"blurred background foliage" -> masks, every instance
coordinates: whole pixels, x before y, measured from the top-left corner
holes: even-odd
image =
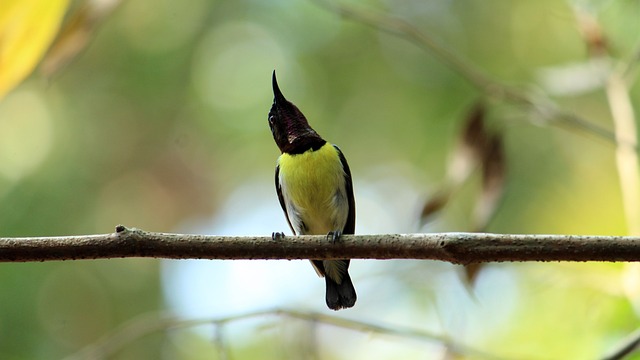
[[[628,220],[623,201],[639,204],[622,189],[612,140],[568,126],[560,127],[541,115],[552,103],[613,133],[614,129],[607,89],[608,77],[623,65],[631,107],[640,108],[640,88],[636,79],[640,25],[640,3],[633,0],[605,1],[423,1],[407,0],[352,2],[360,12],[390,15],[405,20],[496,81],[530,93],[540,102],[528,107],[500,96],[495,87],[477,88],[460,70],[403,38],[341,17],[334,3],[307,1],[112,0],[58,1],[8,1],[0,4],[0,211],[1,237],[107,233],[120,223],[148,230],[240,235],[263,234],[287,229],[272,187],[277,151],[265,119],[272,100],[270,75],[276,68],[283,94],[299,106],[320,134],[341,147],[349,161],[355,181],[358,233],[479,230],[503,233],[544,233],[625,235],[638,226]],[[354,309],[331,314],[365,322],[422,330],[441,335],[424,343],[408,337],[381,335],[280,316],[182,328],[129,337],[105,357],[117,359],[314,358],[424,358],[588,359],[604,354],[637,327],[640,314],[640,268],[634,265],[593,263],[491,264],[483,267],[468,285],[458,266],[424,261],[353,261],[352,273],[360,298]],[[323,286],[306,262],[163,261],[148,259],[0,264],[0,356],[4,359],[53,359],[74,355],[130,321],[163,312],[198,319],[242,314],[274,306],[324,313]],[[495,138],[500,154],[493,202],[481,227],[472,215],[487,193],[487,155],[464,137],[475,105],[483,104],[481,138]],[[469,170],[460,178],[454,165],[461,156]]]

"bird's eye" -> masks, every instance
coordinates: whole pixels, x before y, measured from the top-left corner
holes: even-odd
[[[274,116],[272,115],[271,114],[268,118],[269,126],[272,132],[274,131]]]

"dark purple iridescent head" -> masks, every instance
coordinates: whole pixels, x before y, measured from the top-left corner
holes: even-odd
[[[297,107],[286,99],[280,90],[277,83],[275,70],[272,77],[272,84],[274,96],[274,101],[268,116],[268,121],[275,141],[281,152],[292,154],[300,154],[312,148],[316,150],[326,143],[310,126],[305,117]]]

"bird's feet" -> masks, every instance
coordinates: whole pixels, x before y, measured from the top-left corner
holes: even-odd
[[[332,231],[327,234],[327,240],[333,241],[331,242],[334,243],[334,244],[339,241],[342,235],[342,232],[338,230],[336,231]]]
[[[282,240],[285,236],[286,235],[282,232],[273,232],[272,235],[272,240],[276,241],[278,240]]]

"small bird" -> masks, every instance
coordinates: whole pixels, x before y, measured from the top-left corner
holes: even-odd
[[[345,157],[338,147],[327,142],[311,128],[305,117],[297,107],[286,99],[279,89],[274,71],[272,77],[274,100],[268,116],[269,125],[276,143],[282,153],[278,159],[275,174],[275,183],[279,201],[294,235],[327,235],[328,239],[334,242],[339,240],[342,234],[354,234],[355,226],[355,204],[351,173]],[[335,310],[352,307],[356,301],[356,292],[348,272],[350,259],[339,260],[310,260],[318,275],[326,279],[326,303],[329,308]],[[283,237],[283,233],[273,233],[274,240]]]

